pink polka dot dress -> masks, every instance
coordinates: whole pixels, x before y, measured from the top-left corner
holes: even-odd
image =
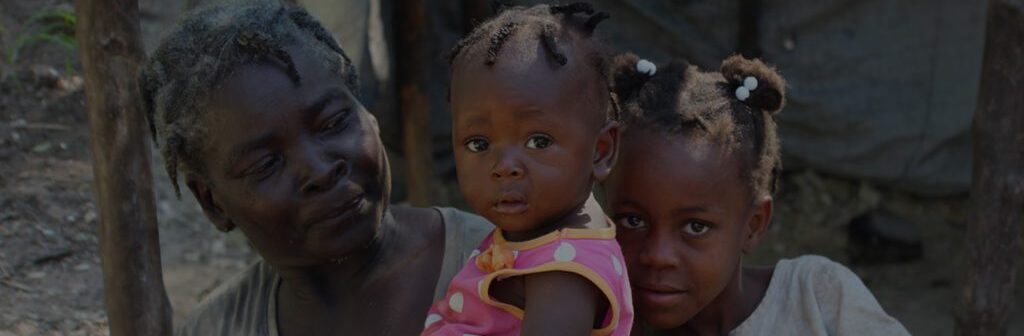
[[[633,321],[632,301],[628,278],[620,247],[615,240],[615,227],[593,229],[565,228],[532,240],[521,242],[507,242],[497,229],[475,250],[463,268],[453,279],[444,298],[434,304],[427,316],[423,335],[467,336],[472,335],[520,335],[523,313],[518,307],[500,302],[488,295],[490,286],[498,281],[511,277],[541,272],[558,271],[575,273],[591,281],[605,296],[610,305],[601,328],[591,330],[591,335],[629,335]]]

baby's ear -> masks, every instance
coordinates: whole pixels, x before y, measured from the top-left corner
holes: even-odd
[[[233,230],[235,226],[228,216],[223,211],[219,204],[214,198],[209,184],[203,179],[191,173],[186,178],[186,183],[188,187],[193,194],[200,205],[205,215],[214,225],[217,229],[223,232],[227,232]]]
[[[747,254],[752,252],[754,248],[764,236],[768,228],[771,221],[773,209],[773,200],[771,196],[766,196],[754,205],[753,213],[749,219],[746,228],[745,236],[742,246],[742,253]]]
[[[617,159],[618,154],[619,136],[619,124],[615,121],[608,121],[602,128],[598,136],[595,148],[593,162],[593,177],[595,181],[602,182],[608,177]]]

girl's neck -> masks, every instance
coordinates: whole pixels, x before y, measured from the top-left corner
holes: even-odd
[[[766,293],[772,272],[772,268],[752,268],[740,266],[727,286],[719,296],[681,327],[677,334],[684,335],[725,335],[743,323],[754,312]]]
[[[373,283],[383,275],[390,273],[391,267],[402,253],[401,244],[392,244],[396,240],[401,240],[401,233],[397,228],[397,224],[389,208],[383,215],[375,237],[370,241],[342,258],[320,265],[300,267],[278,267],[277,271],[283,280],[280,290],[281,296],[289,296],[297,302],[303,302],[310,304],[329,306],[342,301],[346,297]]]
[[[591,192],[580,204],[574,207],[568,212],[557,219],[544,224],[532,230],[518,232],[502,231],[503,236],[506,240],[514,242],[528,241],[545,235],[552,232],[566,228],[602,228],[608,226],[606,216]]]

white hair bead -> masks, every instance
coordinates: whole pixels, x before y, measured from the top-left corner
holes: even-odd
[[[643,73],[649,75],[647,76],[652,76],[656,74],[657,69],[655,64],[645,59],[640,59],[636,65],[636,69],[639,73]]]
[[[735,94],[737,99],[741,101],[745,101],[750,95],[750,91],[745,86],[741,86],[736,89]]]
[[[749,91],[751,91],[755,90],[758,86],[758,79],[752,76],[749,76],[745,78],[743,82],[743,86]]]

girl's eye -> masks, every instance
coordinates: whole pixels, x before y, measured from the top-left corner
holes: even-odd
[[[247,176],[253,177],[258,180],[262,180],[270,176],[274,172],[276,167],[280,161],[276,156],[266,156],[259,161],[250,168],[246,173]]]
[[[465,144],[466,148],[471,152],[476,153],[482,152],[487,150],[490,144],[486,140],[482,139],[469,139]]]
[[[697,221],[690,221],[685,224],[682,229],[687,234],[691,236],[701,236],[705,234],[710,230],[710,226],[704,223]]]
[[[632,230],[644,229],[647,225],[645,221],[639,217],[635,215],[625,215],[619,217],[616,221],[621,227]]]
[[[528,139],[526,143],[526,147],[532,149],[543,149],[551,145],[553,141],[550,137],[543,135],[533,135]]]

